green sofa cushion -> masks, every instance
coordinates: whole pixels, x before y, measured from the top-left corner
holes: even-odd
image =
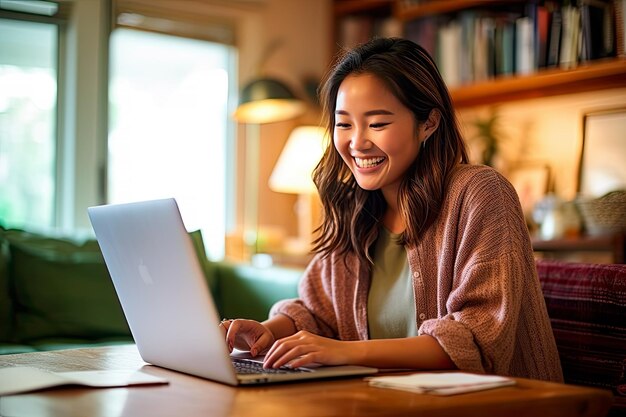
[[[219,276],[217,292],[218,308],[223,318],[245,318],[261,321],[267,319],[271,306],[279,300],[297,297],[297,287],[303,271],[298,269],[292,269],[280,267],[258,268],[245,264],[237,264],[219,263]]]
[[[130,336],[129,330],[97,243],[93,241],[88,241],[81,244],[70,240],[46,238],[22,232],[8,233],[6,235],[11,247],[11,257],[10,270],[15,312],[13,341],[25,343],[47,337],[62,337],[92,339],[115,336]]]
[[[0,341],[8,341],[12,330],[13,317],[12,310],[13,312],[12,300],[9,291],[9,274],[8,270],[9,256],[9,244],[1,238],[5,230],[0,226]]]
[[[95,240],[80,242],[70,239],[50,238],[18,230],[3,230],[2,238],[6,251],[10,253],[10,262],[0,257],[0,286],[6,279],[8,289],[5,293],[8,303],[2,303],[0,313],[7,309],[3,322],[1,340],[32,344],[48,338],[65,338],[78,340],[67,345],[79,344],[83,341],[97,341],[103,338],[119,338],[132,341],[129,330],[99,247]],[[216,292],[215,265],[206,259],[202,233],[198,230],[189,233],[211,291]],[[14,315],[11,314],[10,295],[13,296]],[[4,266],[6,274],[1,274]],[[0,288],[0,298],[4,294]]]
[[[203,237],[200,229],[189,233],[194,247],[196,251],[201,266],[209,288],[213,295],[216,296],[217,286],[217,270],[216,263],[209,261],[206,255]]]
[[[25,353],[36,352],[37,350],[36,348],[30,345],[13,344],[7,343],[2,343],[0,346],[0,355]]]

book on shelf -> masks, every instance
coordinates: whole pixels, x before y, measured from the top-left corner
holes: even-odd
[[[500,7],[480,7],[464,8],[448,13],[439,13],[404,22],[403,35],[421,45],[434,57],[446,82],[452,87],[489,79],[494,77],[518,74],[531,74],[542,68],[573,68],[580,62],[618,55],[626,56],[626,43],[624,31],[624,23],[626,12],[626,0],[573,0],[566,2],[559,0],[544,0],[517,3]]]
[[[546,63],[546,67],[554,67],[558,66],[559,62],[562,28],[562,11],[558,7],[550,11],[550,25]]]
[[[439,27],[438,16],[427,16],[425,17],[409,21],[405,23],[403,36],[413,41],[423,47],[431,56],[435,57],[438,43],[437,40]]]
[[[339,20],[339,37],[338,42],[341,47],[350,48],[366,42],[374,37],[399,37],[403,35],[402,25],[400,21],[393,17],[384,17],[380,18],[368,15],[347,15]]]
[[[403,36],[414,41],[422,46],[433,56],[446,83],[451,87],[487,80],[499,75],[507,75],[516,73],[515,21],[521,14],[506,12],[502,13],[486,12],[479,10],[467,10],[458,13],[451,17],[447,15],[435,15],[422,17],[405,23]],[[534,52],[530,51],[530,57],[534,56]]]
[[[467,84],[473,82],[475,78],[474,71],[475,45],[475,27],[476,17],[474,11],[465,11],[459,14],[458,19],[460,23],[460,46],[459,77],[461,84]]]
[[[474,68],[474,81],[484,81],[494,77],[495,73],[494,56],[494,39],[495,23],[493,18],[489,17],[484,17],[477,19],[474,28],[474,58],[473,62]]]
[[[609,2],[598,0],[583,0],[580,6],[580,15],[582,42],[580,54],[580,59],[584,61],[602,58],[612,55],[614,47],[613,42],[614,37],[613,22],[613,5]]]
[[[461,26],[457,20],[453,20],[440,27],[438,34],[438,52],[436,56],[437,63],[442,76],[446,83],[450,87],[455,87],[461,85],[459,54],[461,43]]]
[[[626,56],[626,38],[624,28],[626,25],[626,0],[615,0],[614,5],[615,9],[614,14],[615,12],[615,38],[616,44],[615,48],[617,56]]]
[[[503,18],[496,20],[495,36],[494,43],[495,72],[496,76],[501,76],[512,75],[515,71],[515,19]]]
[[[567,5],[562,8],[562,35],[561,48],[559,60],[560,67],[566,69],[575,67],[578,62],[579,54],[582,44],[580,34],[581,29],[580,18],[580,10],[578,7]]]
[[[544,5],[539,5],[536,9],[536,19],[534,23],[535,45],[535,52],[536,68],[543,68],[547,66],[548,56],[548,43],[550,27],[550,19],[551,17],[549,9]]]
[[[530,74],[534,72],[536,68],[535,55],[535,43],[534,20],[528,16],[518,18],[515,22],[515,68],[517,74]]]
[[[613,0],[608,5],[604,7],[603,23],[604,25],[603,30],[603,34],[604,56],[616,56],[616,49],[615,42],[616,38],[615,31],[615,8],[617,1]]]

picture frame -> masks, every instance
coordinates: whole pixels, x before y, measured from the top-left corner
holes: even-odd
[[[550,166],[545,163],[535,162],[537,163],[529,163],[519,164],[511,168],[508,176],[510,181],[517,192],[524,214],[530,216],[537,202],[541,200],[549,191],[551,176]]]
[[[583,116],[582,127],[582,138],[578,176],[577,191],[580,197],[591,198],[598,198],[612,191],[626,188],[626,106],[617,108],[603,109],[586,112]]]

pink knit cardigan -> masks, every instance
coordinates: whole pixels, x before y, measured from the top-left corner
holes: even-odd
[[[493,169],[482,166],[460,165],[452,175],[441,212],[437,220],[424,235],[417,247],[407,248],[408,260],[413,279],[418,334],[427,334],[435,338],[461,371],[497,374],[553,381],[563,381],[558,353],[537,274],[528,232],[516,192],[507,180]],[[326,257],[316,256],[308,266],[299,287],[299,299],[281,301],[272,308],[271,315],[283,314],[291,318],[299,329],[304,329],[320,335],[345,340],[368,340],[367,300],[370,280],[370,265],[359,263],[355,256],[333,256]]]

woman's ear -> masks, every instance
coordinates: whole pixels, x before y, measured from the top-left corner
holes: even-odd
[[[437,129],[439,125],[441,117],[441,112],[437,109],[432,109],[429,115],[427,120],[423,123],[422,128],[424,135],[424,140],[431,136]]]
[[[424,147],[426,146],[426,142],[432,135],[437,129],[439,125],[441,117],[441,112],[437,109],[432,109],[429,114],[428,118],[419,126],[418,133],[418,138],[421,142],[421,146]]]

